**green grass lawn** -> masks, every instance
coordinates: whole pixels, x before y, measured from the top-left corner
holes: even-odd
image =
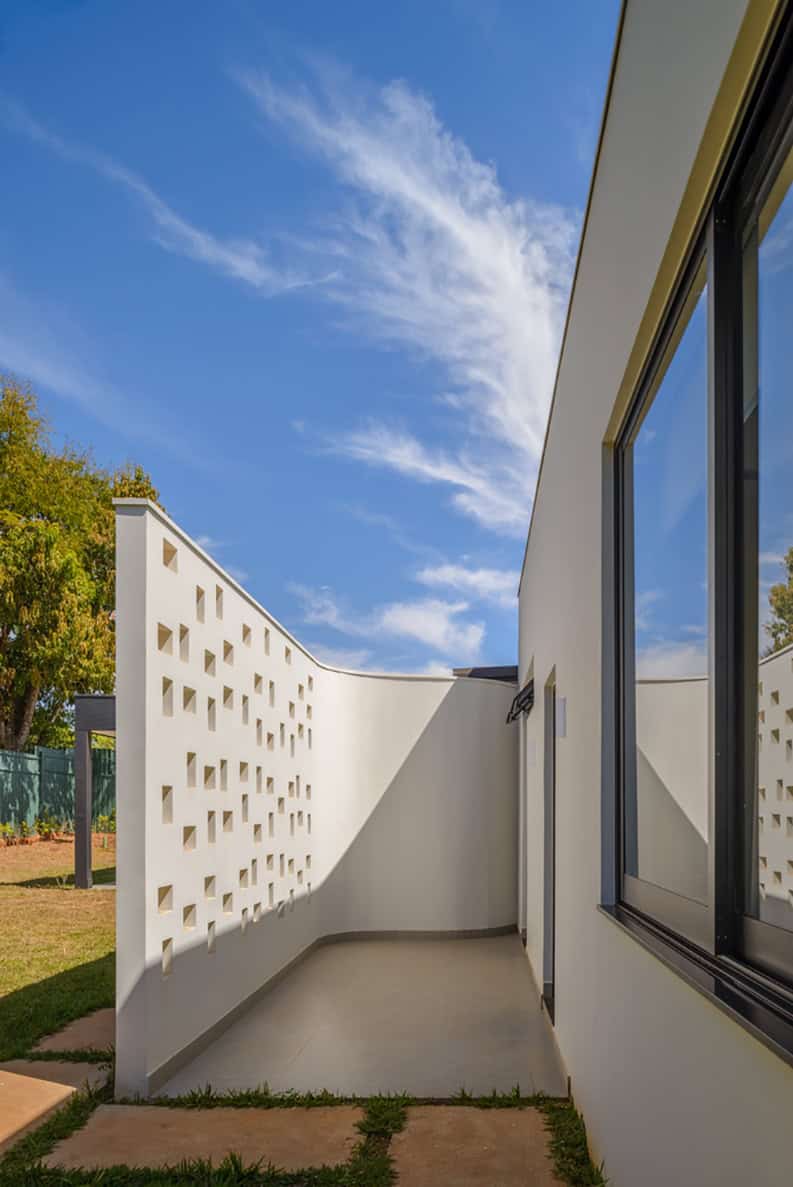
[[[115,890],[76,891],[69,884],[73,876],[74,850],[72,842],[49,842],[0,848],[0,1060],[24,1055],[38,1039],[96,1008],[114,1005]],[[93,862],[96,880],[112,880],[115,863],[115,847],[104,848],[94,841]]]

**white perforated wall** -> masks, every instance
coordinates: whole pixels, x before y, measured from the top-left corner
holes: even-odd
[[[514,688],[489,681],[363,675],[330,670],[316,661],[167,517],[146,501],[122,500],[117,504],[118,958],[117,1023],[117,1093],[151,1092],[178,1059],[315,940],[344,931],[485,929],[514,923],[516,738],[503,722]]]

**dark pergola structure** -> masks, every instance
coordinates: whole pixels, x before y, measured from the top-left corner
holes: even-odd
[[[115,697],[111,695],[76,695],[75,700],[75,872],[75,887],[87,889],[92,887],[92,855],[91,836],[93,791],[92,786],[92,768],[91,737],[92,733],[115,735],[116,721]]]

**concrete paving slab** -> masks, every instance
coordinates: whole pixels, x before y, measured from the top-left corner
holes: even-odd
[[[520,939],[515,934],[494,938],[425,940],[397,939],[347,941],[319,947],[160,1089],[172,1096],[209,1084],[218,1092],[268,1084],[273,1091],[327,1089],[346,1096],[404,1091],[420,1097],[450,1097],[463,1088],[478,1095],[520,1087],[525,1095],[540,1091],[552,1096],[566,1095],[566,1082],[548,1019],[540,1010],[539,998]]]
[[[57,1145],[44,1161],[48,1166],[66,1169],[104,1168],[120,1164],[154,1168],[188,1159],[211,1159],[217,1165],[230,1151],[239,1155],[244,1162],[265,1161],[291,1172],[305,1167],[344,1163],[360,1136],[354,1125],[362,1116],[362,1109],[347,1106],[285,1109],[240,1109],[223,1107],[203,1110],[142,1106],[102,1105],[92,1115],[85,1127]]]
[[[65,1063],[42,1061],[12,1060],[0,1064],[0,1152],[12,1145],[29,1130],[39,1125],[77,1090],[87,1086],[98,1087],[106,1082],[110,1071],[93,1064]]]
[[[33,1050],[55,1052],[91,1048],[103,1051],[115,1045],[115,1011],[112,1007],[95,1011],[70,1023],[61,1030],[42,1039]]]
[[[455,1106],[419,1106],[408,1109],[408,1120],[405,1130],[392,1138],[391,1147],[400,1187],[436,1187],[440,1183],[465,1187],[562,1187],[562,1183],[554,1174],[548,1150],[548,1138],[542,1115],[536,1109],[483,1109]]]

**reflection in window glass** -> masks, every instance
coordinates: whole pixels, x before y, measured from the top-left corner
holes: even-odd
[[[750,793],[747,797],[747,913],[772,924],[793,930],[793,383],[793,341],[790,336],[793,320],[793,153],[788,159],[746,239],[744,251],[744,525],[745,605],[749,608],[744,647],[747,683],[745,738]]]
[[[626,873],[679,895],[705,902],[707,897],[708,795],[708,536],[707,489],[708,462],[707,307],[704,263],[681,315],[644,412],[625,452],[625,605],[628,636],[625,640],[624,860]]]

